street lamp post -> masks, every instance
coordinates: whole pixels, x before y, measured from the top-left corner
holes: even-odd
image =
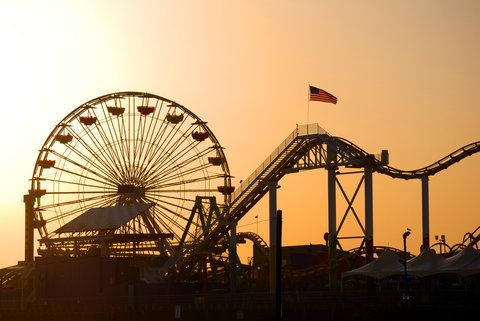
[[[403,233],[402,238],[403,236],[404,255],[403,263],[404,267],[404,274],[405,290],[404,288],[405,294],[405,299],[408,300],[408,282],[407,263],[407,253],[406,240],[407,238],[410,234],[410,230],[411,229],[407,228],[407,231]]]

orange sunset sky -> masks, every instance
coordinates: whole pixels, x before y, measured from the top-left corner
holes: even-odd
[[[333,135],[343,137],[374,154],[388,148],[391,166],[403,169],[415,169],[432,163],[461,146],[480,140],[480,2],[476,0],[374,1],[145,1],[106,0],[100,1],[47,1],[0,0],[0,91],[2,115],[0,134],[2,153],[0,160],[0,267],[11,265],[23,259],[24,213],[22,197],[26,193],[38,150],[52,129],[67,113],[88,100],[115,91],[139,91],[152,93],[180,102],[206,121],[224,147],[235,185],[250,174],[296,126],[307,121],[307,87],[310,83],[338,96],[338,105],[310,102],[309,120],[318,124]],[[454,244],[479,225],[480,155],[474,155],[430,178],[430,235],[446,234],[447,243]],[[323,235],[327,230],[327,177],[324,169],[285,176],[280,183],[277,206],[284,211],[284,244],[291,245],[323,242]],[[408,246],[417,254],[421,241],[421,182],[394,179],[374,174],[374,243],[401,247],[401,235],[407,227],[413,229]],[[257,231],[255,216],[258,216],[258,233],[268,241],[268,199],[264,198],[239,224],[239,231]],[[346,206],[339,195],[337,222]],[[349,192],[353,192],[354,184],[343,177]],[[361,201],[356,208],[363,215],[363,205]]]

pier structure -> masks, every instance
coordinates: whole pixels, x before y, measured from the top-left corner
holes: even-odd
[[[224,258],[215,261],[216,254],[228,249],[229,255],[231,291],[235,291],[236,249],[236,225],[263,196],[269,193],[270,240],[269,269],[270,291],[275,293],[275,256],[277,193],[282,176],[308,170],[321,169],[327,170],[328,210],[328,244],[331,288],[336,288],[335,280],[337,251],[342,249],[342,241],[348,239],[358,239],[367,262],[372,261],[374,252],[374,172],[398,179],[415,179],[421,181],[423,247],[430,247],[429,232],[429,177],[445,169],[464,158],[480,151],[480,142],[469,144],[428,166],[414,170],[401,170],[390,166],[386,149],[377,155],[365,151],[347,139],[331,135],[317,124],[298,125],[260,165],[254,172],[237,187],[232,185],[227,161],[222,146],[205,122],[185,107],[171,100],[152,94],[136,92],[121,92],[101,96],[79,106],[56,125],[40,150],[34,169],[28,194],[24,197],[26,222],[25,261],[33,261],[33,230],[37,231],[41,245],[37,252],[43,256],[76,257],[98,252],[103,256],[126,257],[142,255],[162,257],[163,263],[161,272],[163,276],[186,275],[193,271],[224,270],[226,264]],[[343,235],[342,228],[348,216],[353,216],[361,231],[360,235]],[[355,191],[349,195],[343,187],[341,178],[344,174],[358,179]],[[342,195],[348,207],[339,217],[337,209],[337,195]],[[363,200],[359,200],[359,191],[363,188]]]

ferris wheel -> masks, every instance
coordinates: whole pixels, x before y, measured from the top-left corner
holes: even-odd
[[[34,167],[29,194],[33,201],[34,225],[40,237],[40,255],[83,255],[96,250],[106,250],[111,255],[123,256],[136,254],[171,255],[179,242],[193,242],[201,233],[201,222],[191,222],[191,212],[198,196],[215,198],[220,210],[228,205],[233,190],[228,166],[222,147],[206,123],[182,105],[168,99],[152,94],[136,92],[120,92],[102,96],[83,104],[71,112],[55,126],[40,150]]]

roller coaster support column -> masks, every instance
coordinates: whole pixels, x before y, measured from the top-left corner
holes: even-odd
[[[236,229],[237,223],[235,222],[231,222],[230,227],[230,248],[229,252],[230,272],[230,290],[233,294],[236,290],[237,272],[237,251]]]
[[[423,249],[428,248],[430,247],[429,234],[429,182],[428,184],[429,179],[428,176],[422,176],[422,223]]]
[[[336,214],[336,172],[337,168],[336,163],[337,154],[335,149],[328,145],[327,150],[327,154],[328,186],[328,246],[329,268],[329,274],[330,290],[337,290],[337,278],[336,249],[337,237]]]
[[[276,286],[275,297],[275,321],[281,321],[282,317],[282,251],[282,211],[278,210],[276,215],[277,221],[276,227],[277,235],[277,239],[275,251],[276,251],[276,258],[275,263],[276,269],[275,282]]]
[[[34,257],[34,229],[33,225],[34,221],[34,210],[33,212],[34,198],[29,194],[25,194],[23,198],[25,205],[25,259],[25,263],[27,264],[33,261]]]
[[[268,182],[269,190],[269,243],[270,241],[269,248],[269,285],[270,293],[273,294],[275,293],[275,282],[276,268],[275,264],[276,260],[276,252],[275,252],[277,236],[276,228],[277,224],[277,182]]]
[[[372,166],[366,166],[364,170],[365,180],[364,184],[365,190],[365,239],[366,261],[368,263],[373,261],[373,194],[372,171]]]

